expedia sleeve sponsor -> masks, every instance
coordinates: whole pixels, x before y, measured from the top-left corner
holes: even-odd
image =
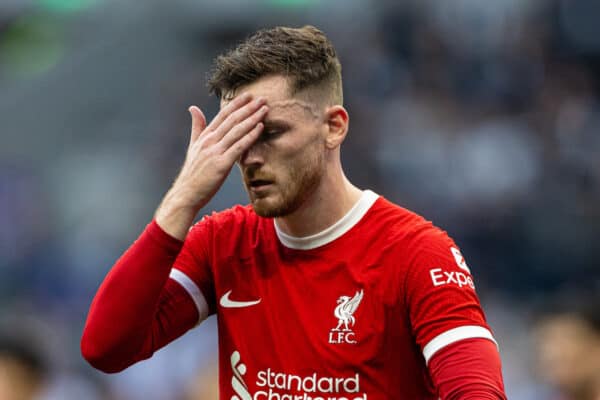
[[[433,285],[438,286],[452,284],[456,285],[461,288],[465,286],[475,289],[475,286],[472,278],[467,274],[460,271],[446,271],[441,268],[434,268],[429,271]]]
[[[451,285],[455,285],[461,288],[465,286],[475,289],[475,287],[469,267],[468,267],[464,258],[459,250],[454,247],[450,247],[450,252],[452,255],[456,264],[460,269],[462,271],[447,270],[440,268],[432,268],[429,272],[432,282],[434,286]]]

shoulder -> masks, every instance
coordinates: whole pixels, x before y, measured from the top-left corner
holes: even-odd
[[[437,226],[433,222],[414,212],[393,203],[381,196],[374,205],[370,219],[373,229],[385,238],[387,245],[402,257],[403,263],[406,267],[405,271],[409,271],[419,264],[441,263],[448,264],[452,263],[456,264],[462,256],[458,247],[454,241],[445,230]]]
[[[250,205],[236,205],[228,209],[217,212],[214,211],[210,214],[205,214],[199,221],[194,224],[190,230],[190,234],[194,235],[199,234],[206,234],[217,235],[225,233],[230,235],[247,229],[250,227],[260,223],[261,218],[255,213]]]
[[[395,242],[411,248],[421,245],[444,242],[448,239],[447,233],[422,216],[415,212],[391,202],[383,197],[379,197],[373,206],[370,214],[369,223],[381,230]]]
[[[404,282],[414,284],[413,288],[420,289],[424,288],[451,287],[458,289],[476,289],[471,272],[459,247],[446,231],[438,227],[428,220],[413,212],[388,202],[382,205],[395,215],[392,219],[391,229],[393,233],[392,245],[394,249],[398,249],[397,254],[402,256],[401,276]]]
[[[232,207],[218,212],[213,211],[211,214],[207,214],[197,223],[210,223],[220,225],[243,223],[250,219],[254,219],[258,217],[255,213],[250,205],[236,205]]]

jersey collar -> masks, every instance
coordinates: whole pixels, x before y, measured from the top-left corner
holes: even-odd
[[[380,196],[370,190],[364,190],[360,198],[352,208],[339,220],[331,226],[320,232],[310,236],[298,237],[289,235],[280,230],[275,219],[274,224],[276,233],[281,243],[287,247],[294,249],[307,250],[317,248],[329,243],[337,239],[347,232],[359,222],[379,197]]]

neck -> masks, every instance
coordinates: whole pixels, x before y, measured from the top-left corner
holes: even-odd
[[[334,173],[325,175],[315,191],[297,210],[290,214],[276,219],[279,229],[290,236],[301,237],[312,235],[320,232],[334,224],[339,220],[354,206],[361,196],[362,191],[350,183],[343,173],[341,168],[336,168]]]

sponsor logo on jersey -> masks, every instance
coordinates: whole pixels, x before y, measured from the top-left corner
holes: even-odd
[[[434,286],[439,286],[452,284],[456,285],[461,288],[465,286],[475,289],[475,286],[471,276],[459,271],[445,271],[441,268],[435,268],[430,270],[430,275]]]
[[[231,382],[234,392],[237,394],[233,396],[232,395],[231,400],[252,400],[252,396],[250,394],[247,386],[243,378],[247,371],[245,364],[241,363],[241,357],[239,351],[234,351],[231,356],[230,359],[233,374]]]
[[[451,252],[458,266],[465,271],[470,274],[471,272],[468,266],[467,265],[465,260],[461,253],[458,249],[454,247],[450,247]]]
[[[441,268],[434,268],[429,271],[434,286],[452,285],[456,285],[461,288],[465,286],[475,289],[475,286],[468,267],[464,258],[458,249],[454,247],[450,247],[450,250],[458,267],[464,271],[446,271]]]
[[[354,297],[346,296],[344,295],[339,297],[337,301],[337,305],[334,310],[334,316],[338,319],[337,327],[330,329],[328,343],[333,344],[347,343],[352,344],[358,343],[355,338],[355,334],[352,329],[354,326],[356,321],[353,315],[356,311],[362,300],[363,296],[363,289],[355,293]]]
[[[232,290],[230,290],[224,294],[220,299],[220,305],[225,308],[239,308],[252,306],[257,304],[260,303],[261,299],[250,301],[239,301],[231,300],[230,297]]]
[[[229,398],[233,400],[368,400],[368,395],[360,391],[360,375],[357,373],[351,376],[340,376],[336,377],[322,376],[315,372],[309,375],[303,376],[274,371],[270,368],[258,371],[256,381],[257,391],[252,395],[243,378],[247,371],[246,365],[241,362],[241,357],[239,351],[234,351],[230,358],[233,375],[231,382],[234,395]]]

